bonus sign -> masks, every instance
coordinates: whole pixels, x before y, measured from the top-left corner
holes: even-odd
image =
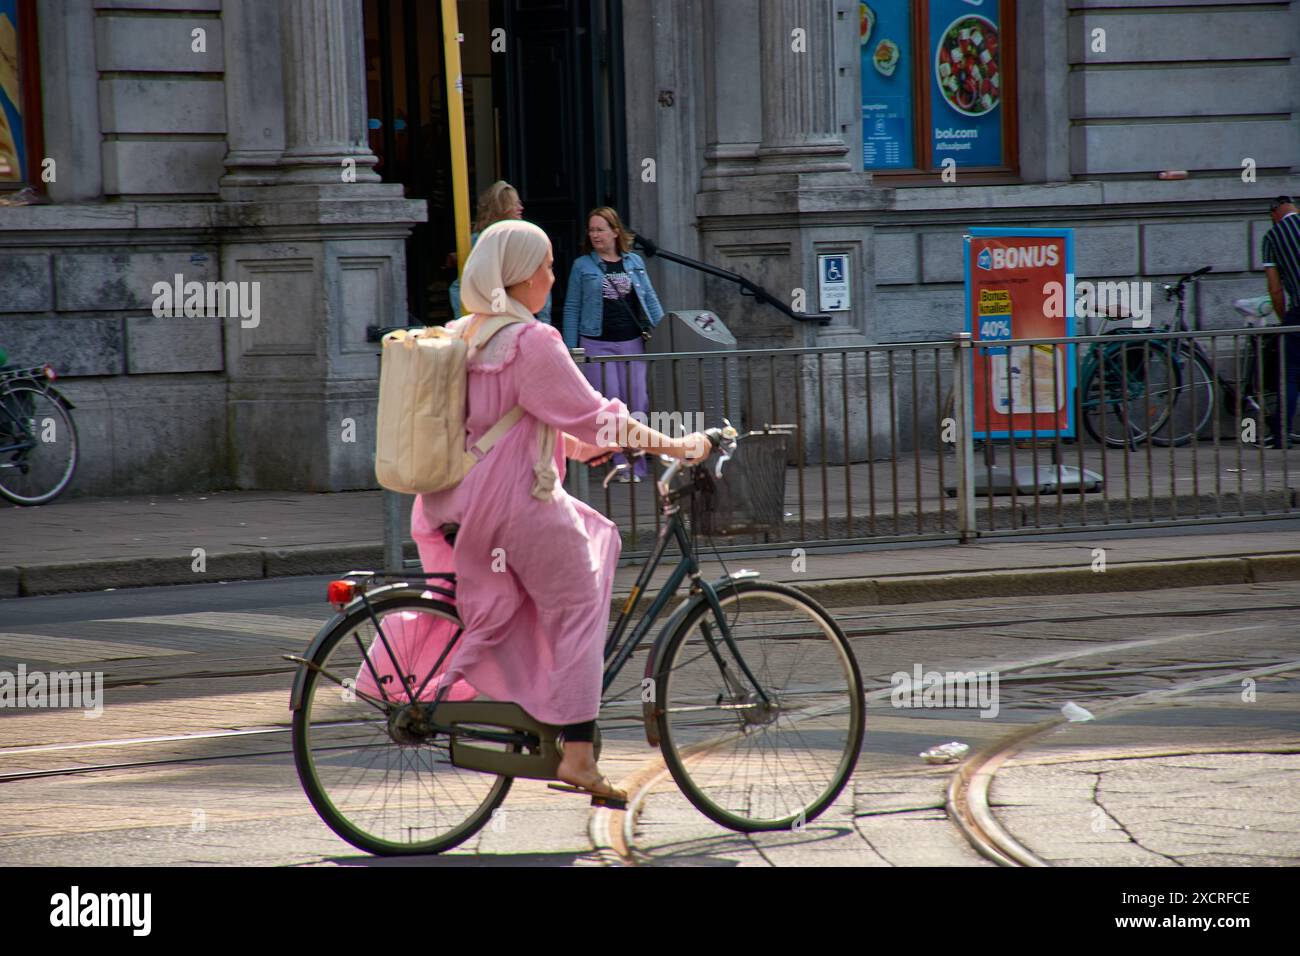
[[[1065,337],[1074,335],[1073,230],[1026,229],[1020,230],[972,229],[965,239],[965,297],[966,329],[975,340],[973,386],[974,439],[1074,436],[1074,346],[1047,343],[1019,345],[1016,340]]]

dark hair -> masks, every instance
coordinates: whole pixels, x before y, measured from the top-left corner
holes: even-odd
[[[1272,200],[1270,206],[1270,212],[1275,211],[1282,206],[1287,205],[1295,205],[1295,201],[1292,197],[1285,195],[1280,195]]]

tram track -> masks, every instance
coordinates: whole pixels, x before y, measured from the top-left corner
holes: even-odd
[[[1272,623],[1164,635],[1159,637],[1096,644],[1012,662],[952,665],[950,669],[964,671],[997,669],[1002,683],[1028,688],[1053,684],[1121,677],[1164,678],[1205,671],[1224,671],[1182,683],[1118,697],[1113,690],[1069,694],[1067,699],[1108,698],[1091,706],[1094,719],[1199,690],[1241,681],[1300,672],[1300,659],[1233,659],[1173,664],[1157,664],[1102,670],[1070,671],[1066,665],[1088,657],[1115,656],[1145,649],[1155,650],[1180,641],[1198,640],[1275,627]],[[989,790],[998,768],[1024,748],[1070,721],[1062,715],[1017,729],[962,762],[950,779],[945,808],[949,818],[981,855],[1003,866],[1047,866],[1000,825],[989,804]],[[658,753],[617,783],[629,793],[627,811],[598,810],[592,817],[593,844],[602,852],[615,854],[623,865],[639,865],[642,857],[635,844],[636,821],[651,792],[668,771]],[[1046,697],[1016,697],[1001,706],[1025,709],[1050,703]],[[867,702],[886,700],[894,693],[892,685],[866,691]],[[1261,612],[1265,607],[1214,609],[1215,615]],[[991,625],[987,622],[965,622],[965,629]],[[1271,611],[1291,610],[1291,606],[1270,606]],[[1160,612],[1139,616],[1173,616]],[[888,683],[887,678],[875,677],[876,682]],[[1111,620],[1121,615],[1098,615]],[[1205,616],[1182,612],[1177,616]]]
[[[1273,626],[1261,624],[1243,627],[1181,633],[1131,641],[1095,643],[1017,661],[960,665],[963,670],[996,668],[1008,687],[1031,689],[1044,684],[1077,683],[1119,677],[1173,677],[1198,672],[1231,669],[1233,677],[1202,678],[1219,681],[1258,670],[1300,664],[1281,660],[1251,661],[1240,659],[1172,664],[1162,663],[1106,669],[1068,670],[1067,664],[1087,657],[1122,654],[1143,648],[1158,648],[1171,643]],[[850,636],[868,637],[886,633],[943,630],[977,630],[1003,626],[1100,621],[1141,618],[1212,617],[1300,610],[1300,603],[1089,614],[904,624],[848,630]],[[118,750],[134,747],[183,746],[192,743],[225,739],[273,738],[291,733],[288,724],[204,731],[185,734],[73,742],[1,749],[0,761],[65,751]],[[107,761],[0,773],[0,783],[15,783],[25,780],[83,776],[88,774],[291,755],[289,747],[218,754],[170,755],[153,759]],[[605,844],[627,862],[632,857],[636,817],[650,788],[667,773],[658,755],[626,779],[639,790],[630,790],[629,813],[603,811],[612,820],[617,818],[618,836],[610,835]],[[104,680],[106,687],[151,686],[180,682],[270,676],[293,673],[297,667],[269,664],[264,667],[242,667],[227,671],[206,669],[156,675],[121,675]],[[624,717],[613,713],[604,721],[611,732],[640,729],[641,719],[636,713]],[[888,699],[893,688],[883,685],[867,692],[867,701]],[[1049,703],[1049,699],[1017,696],[1011,703],[1020,707]],[[1071,699],[1115,696],[1105,690],[1071,694]],[[639,711],[639,701],[609,701],[607,707],[630,706]],[[869,613],[840,616],[843,620],[873,616]],[[888,677],[878,675],[867,680],[887,684]],[[953,609],[969,614],[983,610],[976,608]],[[1054,728],[1063,721],[1057,719],[1042,725]],[[980,766],[992,767],[990,756]],[[990,611],[1016,608],[1005,605]],[[1239,670],[1244,665],[1253,666],[1253,670]]]
[[[966,760],[950,779],[946,794],[945,808],[950,819],[979,853],[999,865],[1009,867],[1046,867],[1050,865],[1013,836],[1001,823],[992,809],[990,792],[997,771],[1010,760],[1036,742],[1044,739],[1069,722],[1065,717],[1058,717],[1019,730],[996,741]],[[1252,679],[1300,672],[1300,658],[1276,664],[1234,671],[1213,677],[1199,679],[1171,688],[1156,690],[1111,701],[1096,707],[1093,716],[1098,719],[1193,692]],[[1143,752],[1142,757],[1219,753],[1297,752],[1300,748],[1262,751],[1245,747],[1229,748],[1220,746],[1168,751],[1162,754]]]

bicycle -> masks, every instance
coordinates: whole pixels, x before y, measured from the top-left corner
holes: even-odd
[[[15,504],[28,506],[48,503],[66,489],[76,468],[78,453],[77,432],[70,413],[75,406],[52,386],[57,375],[49,365],[29,368],[0,369],[0,496]]]
[[[1260,437],[1277,416],[1280,388],[1281,336],[1248,336],[1245,351],[1239,348],[1235,335],[1232,343],[1231,376],[1221,375],[1218,361],[1196,338],[1177,338],[1163,344],[1166,363],[1172,366],[1179,382],[1166,422],[1149,436],[1154,445],[1185,446],[1209,427],[1217,397],[1222,399],[1223,412],[1235,421],[1254,420]],[[1165,301],[1179,300],[1168,332],[1192,332],[1187,323],[1187,287],[1211,270],[1207,266],[1180,278],[1176,285],[1164,284]],[[1247,329],[1257,328],[1252,319],[1260,319],[1260,326],[1266,325],[1264,314],[1248,299],[1238,299],[1233,305],[1243,318]],[[1300,442],[1300,432],[1292,425],[1290,443]]]
[[[1204,360],[1205,352],[1195,340],[1147,340],[1132,342],[1121,341],[1092,345],[1088,351],[1080,376],[1081,419],[1090,435],[1098,442],[1115,447],[1135,447],[1144,441],[1163,446],[1182,446],[1203,429],[1213,411],[1215,377]],[[1185,320],[1185,287],[1212,270],[1209,266],[1180,277],[1176,285],[1164,285],[1166,301],[1178,298],[1174,324],[1163,331],[1188,331]],[[1189,404],[1195,422],[1185,431],[1175,418],[1179,402],[1185,394],[1191,396]],[[1101,334],[1118,336],[1140,334],[1136,329],[1112,329]],[[1107,428],[1107,417],[1113,415],[1118,421],[1118,430]],[[1103,316],[1103,322],[1128,319],[1128,315]]]
[[[663,521],[654,547],[605,642],[602,696],[607,705],[612,684],[687,578],[692,584],[649,648],[637,703],[648,744],[659,747],[670,774],[692,804],[715,822],[741,833],[792,828],[818,817],[839,795],[856,766],[864,729],[865,697],[856,660],[840,626],[816,601],[792,586],[756,581],[757,572],[737,571],[709,583],[703,579],[680,504],[694,495],[707,496],[720,485],[722,468],[755,433],[739,438],[729,429],[707,431],[717,453],[717,465],[672,463],[657,480]],[[293,750],[298,774],[312,806],[337,835],[359,849],[382,855],[439,853],[460,845],[490,821],[517,777],[555,781],[560,755],[557,727],[540,723],[511,702],[451,699],[454,687],[437,685],[463,632],[454,605],[455,575],[447,572],[410,575],[426,583],[386,582],[374,572],[360,570],[330,584],[328,594],[337,611],[301,658],[291,697]],[[634,627],[633,612],[671,543],[678,545],[681,559]]]

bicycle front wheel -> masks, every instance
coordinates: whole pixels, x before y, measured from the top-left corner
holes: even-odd
[[[37,385],[19,383],[0,394],[0,496],[16,504],[28,506],[45,504],[57,497],[68,485],[75,470],[78,454],[77,434],[69,411],[64,403]]]
[[[708,603],[701,598],[666,641],[655,685],[661,747],[669,770],[689,801],[708,817],[731,829],[744,832],[785,829],[816,818],[837,798],[855,768],[863,737],[865,701],[858,667],[848,643],[835,621],[819,604],[793,587],[744,579],[718,590],[726,630]]]
[[[453,766],[447,735],[427,733],[421,722],[429,717],[426,701],[413,700],[431,667],[429,652],[461,627],[453,607],[413,588],[397,591],[350,612],[323,641],[307,673],[299,709],[293,718],[293,750],[300,781],[317,813],[334,832],[357,848],[380,855],[433,854],[455,847],[486,825],[509,791],[512,779]]]

